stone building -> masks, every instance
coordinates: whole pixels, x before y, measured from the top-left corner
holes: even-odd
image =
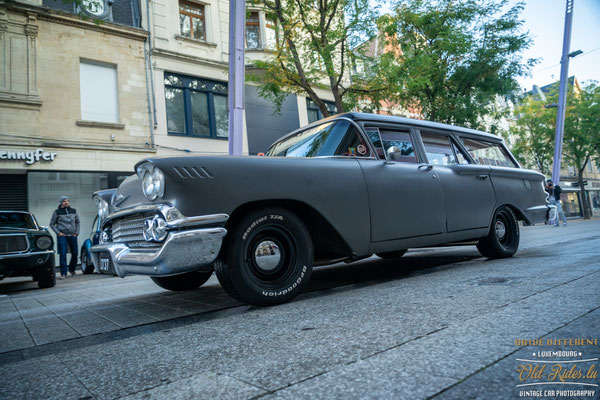
[[[79,9],[72,3],[50,0],[0,0],[0,180],[0,209],[28,210],[33,212],[41,225],[47,225],[61,195],[68,195],[81,217],[83,235],[89,232],[97,210],[90,197],[94,191],[115,186],[125,177],[132,174],[135,163],[145,157],[154,156],[152,123],[150,119],[145,54],[148,33],[140,28],[140,12],[137,0],[101,0],[96,3],[85,2],[81,3],[94,9]]]

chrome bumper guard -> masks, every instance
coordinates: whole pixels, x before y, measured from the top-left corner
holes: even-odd
[[[164,216],[166,220],[168,235],[159,247],[147,248],[130,248],[126,243],[110,242],[101,244],[91,247],[90,251],[95,269],[103,273],[112,273],[122,277],[129,275],[167,276],[205,269],[211,265],[218,256],[224,237],[227,233],[226,229],[221,227],[199,228],[199,226],[223,223],[229,218],[224,214],[189,217],[185,217],[172,206],[159,205],[151,208]],[[141,206],[118,214],[127,215],[150,211],[150,206]],[[115,220],[115,215],[110,215],[107,220]]]
[[[548,205],[548,212],[546,222],[548,222],[556,219],[557,215],[557,207],[553,205]]]

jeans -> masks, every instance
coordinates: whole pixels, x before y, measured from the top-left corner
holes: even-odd
[[[562,220],[565,225],[567,223],[565,215],[562,209],[562,207],[561,202],[554,199],[551,195],[549,201],[550,205],[555,205],[557,208],[557,212],[556,219],[551,221],[550,220],[550,224],[559,226],[558,225],[560,224],[560,220]]]
[[[77,264],[78,257],[78,253],[77,236],[58,236],[57,241],[60,264],[60,269],[61,275],[67,275],[67,250],[69,250],[71,254],[71,258],[68,267],[68,271],[74,272]]]

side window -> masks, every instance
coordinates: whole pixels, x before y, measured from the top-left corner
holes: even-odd
[[[381,129],[374,127],[364,127],[367,134],[371,140],[377,152],[377,157],[380,159],[385,159],[385,153],[390,147],[395,146],[398,150],[395,154],[394,161],[417,163],[417,160],[414,148],[415,148],[413,141],[408,130],[397,130]]]
[[[461,138],[464,145],[473,159],[479,164],[484,165],[508,167],[518,167],[511,159],[504,148],[498,144],[484,141],[464,138]]]
[[[428,161],[434,165],[446,165],[457,164],[457,160],[451,143],[449,137],[442,135],[421,132],[421,134]]]
[[[462,150],[457,147],[455,143],[451,140],[452,144],[452,147],[457,157],[458,163],[461,164],[469,164],[469,162],[466,155],[464,154]]]
[[[272,146],[268,152],[268,156],[298,157],[343,156],[371,157],[371,154],[367,145],[350,122],[345,120],[325,123],[300,132],[279,142]]]

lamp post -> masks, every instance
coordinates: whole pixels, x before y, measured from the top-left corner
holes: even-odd
[[[229,13],[230,11],[229,26],[229,72],[228,95],[229,117],[229,155],[242,155],[244,98],[245,62],[244,56],[245,48],[245,23],[246,15],[245,0],[230,0]]]
[[[555,184],[559,185],[561,162],[563,137],[567,90],[568,82],[568,72],[569,58],[575,57],[583,52],[579,50],[569,53],[571,34],[574,0],[567,0],[566,5],[565,24],[563,42],[563,49],[561,61],[561,69],[558,106],[556,123],[555,142],[554,160],[553,165],[552,178]]]

